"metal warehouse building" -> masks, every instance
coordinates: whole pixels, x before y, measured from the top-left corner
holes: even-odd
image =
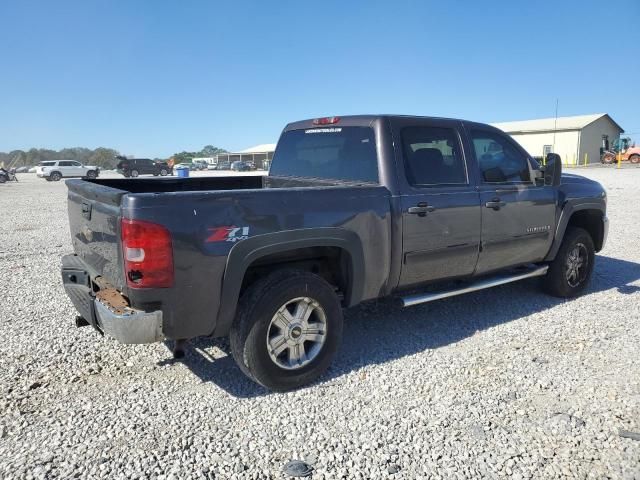
[[[214,157],[202,159],[211,164],[216,165],[220,162],[226,162],[231,163],[237,161],[251,161],[260,169],[268,169],[274,153],[276,144],[262,144],[237,152],[230,152],[217,154]]]
[[[611,142],[620,137],[624,130],[606,113],[595,114],[499,123],[493,123],[492,125],[506,132],[519,143],[534,157],[546,156],[550,151],[561,155],[563,163],[571,165],[600,162],[600,148],[605,137]]]

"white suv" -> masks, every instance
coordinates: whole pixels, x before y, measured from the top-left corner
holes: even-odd
[[[49,181],[58,181],[64,177],[85,177],[91,179],[97,178],[99,174],[99,168],[95,166],[83,166],[80,162],[72,160],[58,160],[54,161],[41,161],[36,169],[36,173],[38,177],[44,178]]]

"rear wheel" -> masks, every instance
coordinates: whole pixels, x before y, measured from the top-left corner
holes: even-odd
[[[585,289],[589,282],[593,271],[595,256],[595,250],[592,238],[585,229],[574,227],[568,227],[559,250],[555,258],[551,263],[547,274],[544,278],[543,285],[544,290],[551,295],[564,298],[578,295]]]
[[[636,164],[640,163],[640,155],[638,155],[634,154],[629,157],[629,161],[634,164]]]
[[[168,170],[163,168],[163,169],[160,170],[160,175],[163,176],[167,176],[168,174]]]
[[[49,176],[50,180],[53,181],[59,181],[62,177],[62,175],[58,172],[52,172]]]
[[[6,175],[0,174],[0,183],[5,183],[7,180],[8,179],[4,176]]]
[[[242,371],[255,381],[272,390],[283,391],[294,389],[314,381],[327,369],[334,357],[342,336],[342,312],[339,300],[332,286],[319,276],[307,272],[291,270],[282,270],[265,277],[249,287],[240,300],[237,316],[230,333],[231,352]]]
[[[134,169],[130,171],[130,176],[134,178],[138,177],[139,175],[139,171]]]

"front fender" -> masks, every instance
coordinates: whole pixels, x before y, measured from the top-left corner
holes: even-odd
[[[597,210],[601,212],[604,220],[606,217],[606,205],[604,200],[597,200],[593,199],[587,202],[583,202],[568,200],[563,206],[556,230],[554,240],[546,257],[545,256],[545,261],[552,261],[555,257],[559,249],[570,221],[572,215],[577,212],[583,210]]]
[[[218,312],[216,326],[212,336],[223,336],[227,335],[235,316],[241,288],[247,269],[257,260],[268,255],[306,247],[338,247],[349,253],[351,273],[350,284],[345,302],[348,307],[360,302],[363,297],[364,275],[364,255],[361,241],[356,233],[340,228],[320,228],[283,231],[256,236],[239,242],[230,250],[227,260],[223,277],[220,307]]]

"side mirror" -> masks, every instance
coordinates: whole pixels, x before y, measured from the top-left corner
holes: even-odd
[[[562,172],[562,164],[561,157],[557,154],[553,153],[549,153],[546,158],[545,165],[541,168],[544,173],[544,179],[545,185],[558,186],[560,185]]]

